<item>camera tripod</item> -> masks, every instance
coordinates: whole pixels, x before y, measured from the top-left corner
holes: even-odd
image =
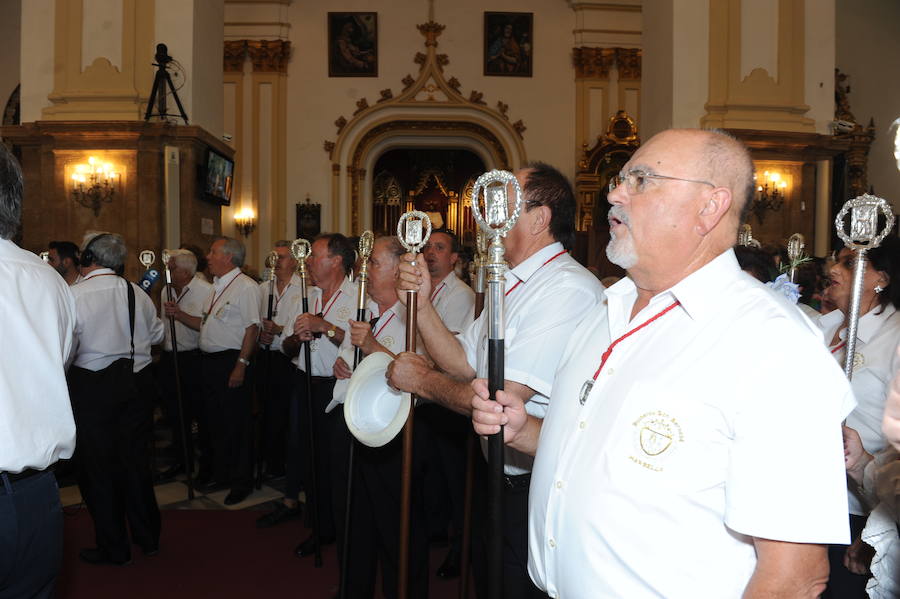
[[[174,99],[185,125],[189,124],[188,119],[166,66],[174,60],[168,54],[166,45],[159,43],[157,47],[154,64],[157,68],[145,115],[145,121],[149,121],[154,116],[164,119],[170,116],[177,116],[168,114],[166,101],[167,91],[161,88],[167,86]],[[153,106],[156,105],[157,113],[153,113]]]

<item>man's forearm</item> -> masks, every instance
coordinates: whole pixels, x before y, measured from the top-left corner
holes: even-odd
[[[743,594],[743,599],[817,599],[825,589],[829,573],[827,550],[824,545],[791,543],[754,538],[757,557],[757,564],[753,574]]]
[[[517,433],[516,437],[507,444],[508,447],[531,456],[536,456],[542,423],[542,419],[536,417],[528,414],[525,426]]]
[[[195,331],[199,331],[201,327],[201,316],[192,316],[184,312],[180,312],[177,320],[186,326]]]
[[[246,328],[240,351],[240,358],[244,359],[249,361],[255,352],[257,345],[259,326],[254,324]]]
[[[437,403],[453,411],[468,417],[471,416],[472,387],[469,383],[460,381],[436,370],[430,370],[419,383],[419,396]]]
[[[452,377],[467,381],[474,378],[475,372],[468,363],[464,349],[454,335],[449,331],[432,305],[430,303],[425,305],[417,313],[417,329],[423,340],[427,353],[439,368]],[[467,406],[469,412],[471,407]]]

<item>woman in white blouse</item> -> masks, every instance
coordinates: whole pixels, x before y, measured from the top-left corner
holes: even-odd
[[[885,239],[880,247],[867,252],[868,264],[863,282],[852,380],[851,384],[858,405],[847,419],[846,426],[857,431],[867,454],[879,454],[887,444],[881,429],[885,402],[894,375],[900,366],[900,356],[897,352],[900,339],[900,239],[892,236]],[[837,361],[843,366],[846,354],[847,332],[847,317],[851,300],[855,257],[851,250],[843,248],[829,272],[831,283],[825,293],[838,309],[820,317],[819,324],[825,336],[825,341]],[[834,545],[829,551],[831,562],[831,575],[825,597],[855,598],[865,596],[866,577],[848,570],[844,563],[846,548]],[[856,485],[851,485],[848,494],[851,528],[854,541],[858,540],[870,508]]]

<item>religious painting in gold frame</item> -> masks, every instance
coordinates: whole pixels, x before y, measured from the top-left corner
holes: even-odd
[[[533,30],[533,13],[493,12],[484,12],[484,76],[532,77],[532,72],[534,45]]]
[[[328,55],[329,77],[378,77],[377,12],[328,12]]]

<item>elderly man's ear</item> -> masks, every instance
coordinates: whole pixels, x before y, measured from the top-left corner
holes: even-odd
[[[730,190],[724,187],[720,187],[713,190],[709,196],[704,202],[698,215],[698,221],[696,227],[697,233],[702,236],[706,236],[715,229],[730,210],[732,205],[732,196]]]

